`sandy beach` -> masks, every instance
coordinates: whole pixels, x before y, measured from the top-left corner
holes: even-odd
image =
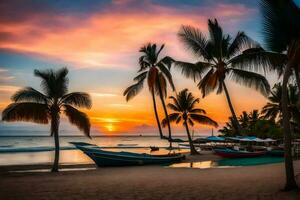
[[[300,199],[300,191],[288,192],[279,191],[283,188],[284,182],[284,165],[282,163],[266,165],[245,167],[225,168],[203,169],[179,168],[171,168],[159,166],[123,167],[109,168],[105,168],[83,171],[65,171],[57,173],[37,172],[8,173],[7,168],[1,167],[0,192],[1,199],[90,199],[249,199]],[[204,160],[213,155],[201,155],[188,159],[192,160]],[[295,170],[296,174],[300,174],[300,161],[295,161]],[[10,170],[25,169],[29,169],[29,166],[18,166],[17,168],[9,167]],[[297,181],[300,185],[300,175],[297,175]],[[93,167],[93,165],[88,165],[84,167]],[[37,169],[37,166],[30,167]]]

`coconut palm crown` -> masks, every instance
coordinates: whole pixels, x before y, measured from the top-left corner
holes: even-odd
[[[189,78],[196,80],[199,80],[198,87],[201,90],[203,97],[216,90],[218,95],[224,91],[226,96],[231,113],[235,123],[234,126],[241,133],[241,128],[238,122],[229,94],[226,84],[227,79],[231,80],[235,82],[257,90],[266,96],[269,94],[270,88],[268,81],[263,75],[253,72],[254,69],[262,72],[271,66],[275,67],[278,62],[284,58],[276,56],[277,54],[271,52],[267,52],[256,42],[251,39],[243,32],[238,32],[236,36],[233,38],[229,35],[224,33],[217,20],[208,20],[209,37],[206,37],[199,29],[189,26],[182,26],[178,34],[179,38],[187,48],[189,50],[197,57],[199,61],[195,63],[191,63],[179,61],[175,61],[175,67],[181,69],[182,74]]]
[[[184,89],[177,94],[176,97],[172,96],[168,97],[174,102],[168,104],[168,108],[175,112],[169,114],[169,118],[170,122],[174,122],[177,124],[181,122],[182,122],[185,127],[187,132],[188,138],[190,144],[190,148],[191,154],[197,154],[197,152],[193,144],[193,143],[189,130],[189,125],[192,126],[196,123],[202,124],[209,125],[216,127],[218,126],[217,122],[216,122],[210,118],[205,115],[206,114],[205,110],[198,108],[196,108],[196,104],[199,103],[200,99],[193,96],[191,92],[188,92],[188,89]],[[164,127],[167,123],[166,119],[163,119],[162,123]]]
[[[2,120],[10,122],[17,121],[24,121],[33,122],[41,124],[46,124],[51,123],[51,131],[50,129],[51,136],[54,136],[55,144],[55,158],[52,171],[58,171],[59,153],[59,140],[58,135],[60,119],[60,114],[64,113],[72,124],[78,127],[86,136],[90,136],[90,124],[88,116],[84,113],[76,109],[75,107],[84,108],[91,108],[92,103],[90,97],[87,93],[77,92],[68,93],[68,79],[67,77],[68,71],[65,67],[57,71],[49,70],[43,71],[35,70],[34,75],[42,79],[41,84],[43,93],[38,91],[31,87],[24,88],[16,92],[11,98],[13,102],[4,109],[2,115]]]

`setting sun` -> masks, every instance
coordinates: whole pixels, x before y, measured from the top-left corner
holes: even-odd
[[[108,124],[104,126],[107,130],[107,131],[111,132],[115,130],[115,128],[113,124]]]

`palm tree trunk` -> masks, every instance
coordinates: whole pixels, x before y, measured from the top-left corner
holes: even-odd
[[[236,130],[238,135],[240,135],[242,131],[241,127],[239,123],[233,107],[229,94],[229,93],[226,86],[225,82],[223,81],[222,83],[225,93],[228,104],[231,112],[234,124],[233,124]]]
[[[167,120],[168,131],[169,137],[169,147],[171,150],[172,146],[172,139],[171,128],[168,114],[165,103],[164,98],[162,91],[161,85],[159,79],[158,81],[159,95],[161,100],[165,116],[165,117]]]
[[[153,106],[156,120],[159,131],[160,137],[162,140],[164,137],[162,131],[162,130],[159,118],[157,111],[156,102],[154,91],[154,87],[151,92],[153,102]]]
[[[292,148],[291,139],[292,141],[291,135],[290,118],[290,114],[288,110],[288,91],[287,87],[289,79],[292,73],[291,65],[287,64],[284,74],[283,78],[282,89],[282,95],[281,99],[282,105],[282,118],[283,122],[284,138],[285,158],[285,162],[286,180],[285,190],[290,190],[298,188],[294,175],[294,171],[292,155]]]
[[[58,172],[59,164],[59,152],[60,148],[59,141],[58,129],[59,125],[59,117],[58,113],[54,113],[53,115],[52,113],[51,126],[51,131],[54,137],[55,147],[55,157],[54,161],[51,172]]]
[[[195,148],[190,134],[187,122],[185,119],[184,123],[188,137],[190,147],[190,151],[191,155],[195,155],[199,154]]]

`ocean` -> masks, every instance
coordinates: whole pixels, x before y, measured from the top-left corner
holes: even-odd
[[[94,137],[91,139],[81,136],[60,136],[60,164],[89,164],[94,162],[80,151],[76,149],[68,142],[86,142],[95,144],[108,150],[117,151],[126,151],[142,153],[150,153],[150,146],[156,146],[162,148],[154,154],[161,154],[169,152],[165,148],[169,146],[168,141],[162,140],[157,136],[108,136]],[[53,162],[54,158],[54,142],[52,137],[40,136],[32,136],[4,137],[0,137],[0,166],[9,165],[15,165],[48,164]],[[178,147],[178,143],[174,143],[173,147]],[[186,137],[175,137],[180,138],[186,140]],[[181,151],[188,151],[184,147]]]

